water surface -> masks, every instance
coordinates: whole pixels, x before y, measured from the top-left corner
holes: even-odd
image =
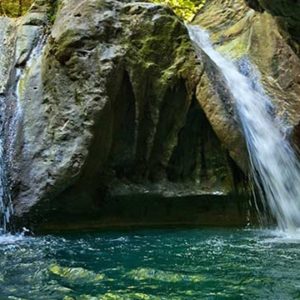
[[[16,237],[8,236],[0,238],[0,299],[198,299],[300,299],[300,243],[292,237],[287,237],[271,231],[231,229],[197,229],[193,230],[150,230],[127,232],[88,233],[72,235],[52,235],[41,237]]]

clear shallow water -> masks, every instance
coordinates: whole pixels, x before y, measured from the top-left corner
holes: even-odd
[[[226,229],[198,229],[196,230],[159,230],[124,232],[89,233],[60,236],[49,236],[29,238],[8,236],[0,238],[0,299],[173,299],[300,299],[300,240],[270,231]]]

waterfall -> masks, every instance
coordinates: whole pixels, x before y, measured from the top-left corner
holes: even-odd
[[[262,198],[267,204],[277,221],[278,225],[281,230],[295,230],[300,228],[300,165],[295,153],[287,139],[281,124],[274,116],[271,109],[272,105],[262,88],[257,88],[251,79],[240,71],[238,67],[231,61],[223,56],[214,49],[210,41],[209,34],[197,26],[188,26],[189,35],[195,46],[197,52],[200,56],[203,50],[216,65],[223,76],[234,101],[236,112],[239,119],[246,142],[249,154],[254,179],[260,190]]]
[[[17,131],[22,121],[22,111],[20,103],[20,97],[21,83],[26,74],[37,60],[41,54],[48,35],[42,34],[41,35],[36,43],[32,48],[31,52],[28,59],[24,65],[15,67],[14,82],[10,88],[7,98],[0,96],[0,152],[0,235],[11,231],[12,227],[10,223],[13,212],[13,205],[11,199],[8,182],[6,174],[6,168],[7,162],[12,162],[14,159],[14,152],[15,142],[17,138]],[[7,116],[7,110],[13,110],[9,112],[11,115]],[[23,227],[23,233],[27,230]],[[6,150],[4,152],[4,144]],[[13,103],[13,105],[8,105]]]

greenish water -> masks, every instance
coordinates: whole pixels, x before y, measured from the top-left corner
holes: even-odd
[[[196,230],[149,230],[125,232],[86,233],[73,235],[36,237],[0,236],[0,299],[144,299],[296,299],[300,299],[300,241],[271,231],[227,229],[198,229]]]

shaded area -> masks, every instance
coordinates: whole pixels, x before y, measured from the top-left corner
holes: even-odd
[[[257,0],[262,8],[265,9],[275,16],[279,17],[282,27],[288,31],[292,37],[299,45],[300,41],[300,4],[299,0],[267,0],[269,1],[263,0]],[[299,46],[298,49],[299,51]]]
[[[29,224],[32,229],[37,232],[46,232],[74,230],[81,230],[107,228],[127,228],[142,227],[195,226],[245,226],[250,222],[253,224],[257,223],[256,214],[255,210],[251,209],[248,204],[247,198],[231,195],[227,196],[221,195],[180,195],[178,190],[178,195],[170,196],[162,196],[162,194],[148,191],[147,193],[137,193],[131,192],[127,194],[113,195],[108,195],[99,202],[88,212],[81,213],[74,207],[66,207],[62,210],[56,210],[46,216],[44,220],[40,220],[34,219],[33,223]],[[39,221],[39,225],[34,223]]]
[[[228,188],[232,183],[232,176],[230,168],[227,161],[227,156],[211,126],[204,113],[197,101],[194,98],[186,116],[186,121],[184,126],[179,133],[178,138],[178,143],[172,155],[168,168],[168,175],[171,181],[185,181],[190,180],[203,186],[215,180],[219,181],[220,184],[212,183],[212,185],[223,187],[224,185],[224,181],[227,181]]]
[[[145,132],[152,130],[144,111],[144,118],[137,119],[137,101],[127,72],[123,71],[121,76],[115,78],[115,95],[110,104],[106,106],[94,127],[95,134],[85,166],[78,180],[51,201],[41,201],[28,216],[22,219],[22,224],[26,224],[35,230],[76,230],[94,228],[145,226],[197,226],[201,225],[228,226],[245,226],[249,221],[249,191],[243,185],[245,178],[239,169],[229,157],[227,151],[223,149],[219,141],[200,106],[194,97],[189,102],[184,82],[180,80],[173,88],[167,90],[160,104],[159,116],[153,132],[153,142],[148,144],[143,140],[138,141],[138,136],[146,138]],[[145,107],[154,103],[144,102]],[[143,152],[138,151],[139,147],[144,148]],[[256,220],[254,211],[252,221]],[[139,155],[143,153],[143,161]],[[152,99],[146,95],[145,99]]]

